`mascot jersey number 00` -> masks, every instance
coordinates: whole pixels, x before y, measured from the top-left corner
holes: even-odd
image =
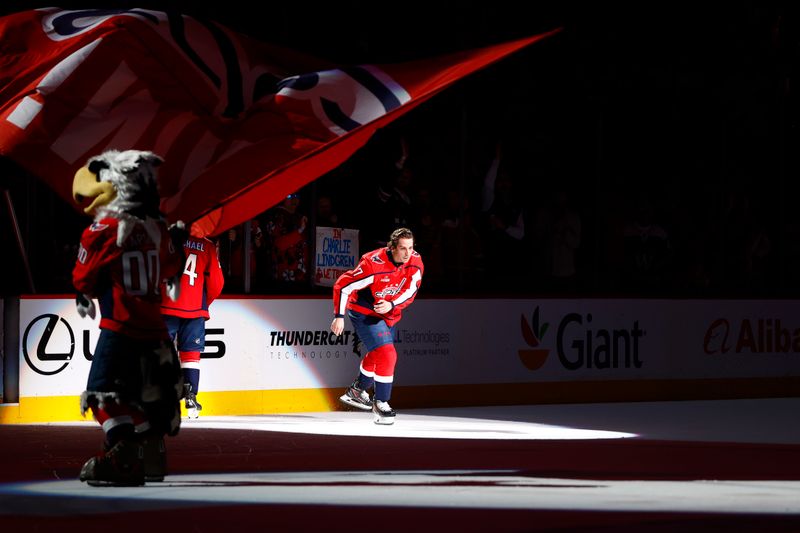
[[[148,481],[163,481],[167,469],[164,436],[177,434],[180,426],[180,400],[183,394],[183,383],[178,356],[170,340],[160,312],[162,290],[178,290],[176,280],[183,268],[183,243],[187,234],[181,223],[168,227],[160,211],[156,169],[163,161],[151,152],[133,150],[123,151],[112,150],[91,158],[74,176],[72,197],[94,221],[83,233],[73,274],[78,311],[81,316],[96,316],[95,297],[100,307],[100,333],[91,365],[86,389],[81,396],[81,412],[91,411],[104,430],[103,452],[85,462],[79,478],[91,485],[141,485]]]

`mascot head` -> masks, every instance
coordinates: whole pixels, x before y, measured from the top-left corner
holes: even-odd
[[[116,218],[120,220],[117,242],[120,247],[137,223],[144,224],[148,232],[156,241],[160,240],[160,233],[155,223],[162,218],[159,208],[160,198],[157,186],[157,167],[164,161],[153,152],[133,150],[122,151],[110,150],[91,158],[86,165],[76,172],[73,182],[73,198],[79,206],[84,206],[83,211],[98,220],[108,217]]]

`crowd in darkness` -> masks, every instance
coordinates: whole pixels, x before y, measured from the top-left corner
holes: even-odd
[[[762,173],[734,170],[713,180],[697,180],[697,176],[654,175],[654,166],[641,168],[641,175],[586,176],[593,169],[552,159],[546,165],[536,159],[547,153],[545,138],[469,135],[468,148],[459,146],[457,130],[451,142],[443,142],[440,130],[429,130],[424,118],[412,116],[378,133],[371,142],[346,163],[295,193],[249,222],[252,251],[250,294],[327,294],[330,289],[313,283],[313,240],[316,226],[359,229],[361,253],[381,246],[394,227],[411,227],[426,265],[424,294],[431,296],[682,297],[796,297],[800,292],[800,216],[780,199],[781,188],[764,186],[775,181]],[[41,233],[29,252],[37,292],[71,293],[70,274],[83,217],[44,190],[37,190],[38,203],[22,205],[30,234],[36,234],[37,213],[56,212],[61,224]],[[215,237],[226,278],[225,294],[245,293],[243,255],[244,226],[237,226]],[[5,294],[26,293],[21,274],[5,290]]]
[[[380,246],[396,226],[411,227],[427,268],[421,295],[598,297],[779,298],[800,296],[800,212],[795,206],[800,189],[796,123],[800,115],[796,87],[798,52],[795,16],[745,2],[734,9],[691,17],[679,11],[640,17],[635,26],[601,8],[568,22],[564,31],[463,80],[381,130],[349,160],[247,223],[215,236],[227,279],[225,293],[244,292],[243,237],[251,235],[251,294],[328,294],[330,289],[313,284],[313,237],[317,225],[359,229],[361,253]],[[69,277],[84,219],[34,180],[7,182],[17,208],[37,291],[41,293],[71,293]],[[358,61],[402,60],[402,46],[381,50],[376,36],[365,35]],[[15,253],[2,294],[27,293],[23,263]],[[445,37],[415,55],[423,57],[465,47]],[[503,25],[482,24],[486,44],[505,40],[489,31]],[[16,246],[11,232],[3,231],[1,245],[8,251]],[[4,178],[22,173],[2,160]],[[518,27],[518,36],[529,35],[529,29]]]
[[[253,221],[254,293],[318,293],[312,281],[313,262],[305,261],[301,272],[280,276],[281,266],[273,251],[275,238],[308,224],[302,238],[310,249],[314,226],[352,227],[360,231],[360,251],[367,251],[383,244],[393,228],[407,226],[415,232],[417,249],[426,261],[425,293],[435,295],[541,295],[565,297],[780,297],[797,293],[797,266],[800,262],[800,226],[770,209],[778,198],[755,190],[757,179],[720,180],[721,187],[695,187],[689,180],[673,179],[653,188],[623,179],[611,180],[600,190],[590,181],[574,179],[559,169],[537,169],[528,163],[531,150],[503,139],[489,139],[462,164],[435,160],[442,150],[433,137],[427,141],[399,128],[385,132],[350,161]],[[224,251],[221,255],[233,280],[229,290],[242,290],[241,278],[229,269],[235,264]],[[229,250],[230,239],[223,235],[220,249]],[[277,235],[273,221],[277,215],[282,222]],[[464,179],[457,175],[463,165]]]

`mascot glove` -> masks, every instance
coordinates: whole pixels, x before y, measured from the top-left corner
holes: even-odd
[[[81,318],[90,317],[88,318],[94,319],[96,315],[96,307],[93,300],[86,295],[82,293],[76,293],[76,303],[77,311]]]

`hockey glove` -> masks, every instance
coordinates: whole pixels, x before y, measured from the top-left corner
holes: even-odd
[[[166,280],[166,289],[167,295],[171,301],[177,301],[180,295],[181,288],[180,283],[181,278],[181,274],[178,274]]]
[[[76,293],[76,303],[77,311],[81,318],[90,317],[88,318],[94,319],[96,315],[96,307],[92,299],[86,295],[82,293]]]
[[[189,232],[186,228],[185,224],[181,219],[168,227],[168,232],[174,249],[183,255],[184,253],[184,244],[189,236]],[[166,280],[166,288],[167,296],[173,301],[177,301],[180,293],[180,281],[182,273],[180,273]]]

